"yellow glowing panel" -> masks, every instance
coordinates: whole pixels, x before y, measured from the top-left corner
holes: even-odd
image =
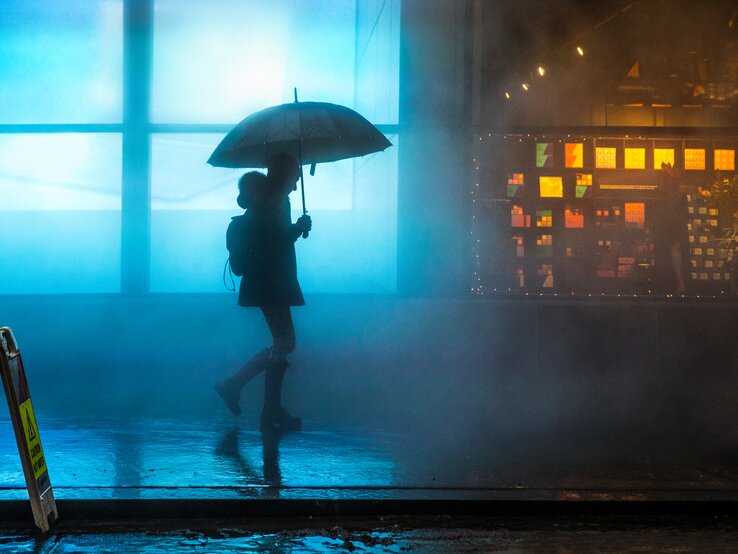
[[[730,150],[716,149],[714,152],[714,160],[715,170],[735,171],[735,150]]]
[[[617,149],[613,147],[597,147],[596,149],[595,164],[596,168],[607,169],[612,168],[616,168],[616,155]]]
[[[685,159],[684,164],[685,170],[705,170],[705,149],[685,149]]]
[[[563,184],[562,177],[541,176],[539,177],[540,191],[540,197],[545,198],[559,198],[563,197]]]
[[[567,143],[565,146],[565,167],[570,168],[583,168],[583,143]]]
[[[675,163],[675,153],[674,149],[670,148],[654,148],[654,169],[661,169],[662,164],[667,164],[673,167]]]
[[[624,203],[624,217],[626,225],[639,228],[643,228],[645,223],[645,203]]]
[[[645,169],[645,148],[625,148],[625,169]]]

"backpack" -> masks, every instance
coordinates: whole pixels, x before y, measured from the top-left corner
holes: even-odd
[[[248,220],[245,214],[244,215],[233,217],[227,229],[226,236],[226,244],[229,255],[228,263],[229,263],[232,273],[238,276],[242,276],[248,271],[251,251],[247,227]]]

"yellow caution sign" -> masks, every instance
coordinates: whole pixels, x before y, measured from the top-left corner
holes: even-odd
[[[51,524],[58,519],[58,514],[37,424],[21,355],[11,329],[7,327],[0,327],[0,375],[8,404],[13,428],[31,505],[34,521],[42,532],[49,531]]]
[[[21,418],[25,433],[26,443],[30,457],[35,478],[38,479],[46,470],[46,466],[45,459],[37,427],[31,400],[29,399],[20,404]]]

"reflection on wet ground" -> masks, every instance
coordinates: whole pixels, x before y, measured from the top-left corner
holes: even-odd
[[[166,528],[108,526],[104,528],[60,529],[45,537],[25,531],[6,530],[0,533],[0,550],[7,553],[36,552],[72,553],[133,552],[140,553],[219,552],[395,552],[446,553],[450,552],[547,553],[587,554],[632,552],[647,553],[733,553],[738,539],[738,531],[734,522],[723,520],[707,522],[697,520],[661,519],[648,522],[607,518],[571,521],[561,520],[518,521],[502,520],[451,521],[440,518],[400,519],[370,522],[343,522],[340,527],[316,525],[289,529],[274,527],[275,522],[250,523],[251,529],[244,529],[243,522],[221,522],[211,527],[174,526]]]
[[[475,447],[456,448],[451,436],[434,436],[433,432],[421,432],[307,419],[304,431],[282,437],[262,435],[255,421],[222,417],[179,419],[145,417],[108,419],[56,418],[38,417],[52,482],[57,499],[176,498],[346,498],[369,499],[398,498],[554,499],[567,500],[591,499],[738,500],[738,464],[694,457],[655,457],[634,448],[630,457],[607,457],[596,444],[589,453],[583,445],[571,445],[569,454],[553,458],[550,445],[542,444],[526,453],[481,436]],[[0,501],[27,499],[20,465],[9,420],[0,420]]]

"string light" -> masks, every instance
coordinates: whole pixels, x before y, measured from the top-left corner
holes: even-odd
[[[538,73],[541,77],[545,75],[546,72],[543,66],[539,66],[538,69]]]
[[[508,101],[511,97],[510,93],[509,92],[505,92],[505,96]]]
[[[584,56],[584,51],[581,46],[577,46],[576,49],[579,56]]]
[[[524,91],[528,91],[529,89],[529,85],[526,83],[522,83],[522,87]]]

